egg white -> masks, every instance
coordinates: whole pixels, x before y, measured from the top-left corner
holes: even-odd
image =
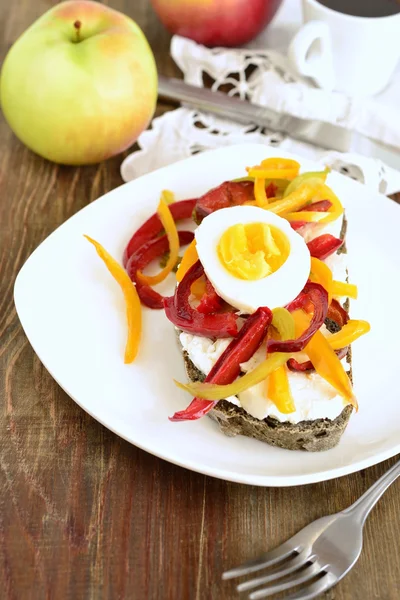
[[[308,279],[310,271],[310,253],[304,240],[298,233],[294,231],[286,220],[267,210],[253,206],[236,206],[215,211],[205,218],[195,232],[195,236],[198,255],[206,274],[219,296],[243,313],[253,313],[261,306],[267,306],[271,309],[284,306],[290,302],[300,293]],[[218,253],[218,245],[223,234],[228,228],[238,223],[246,224],[259,222],[276,227],[286,235],[290,245],[289,255],[284,264],[276,271],[270,275],[260,280],[244,280],[234,276],[221,263]]]

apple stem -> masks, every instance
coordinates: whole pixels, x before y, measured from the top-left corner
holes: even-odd
[[[81,25],[82,25],[81,21],[77,20],[73,24],[76,31],[76,40],[78,43],[81,39],[80,37],[80,33]]]

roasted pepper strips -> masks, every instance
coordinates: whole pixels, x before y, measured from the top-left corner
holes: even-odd
[[[316,331],[305,347],[305,351],[312,363],[317,373],[336,389],[340,395],[357,409],[357,403],[352,388],[351,382],[338,357],[335,352],[330,346],[328,341],[320,331]],[[309,327],[309,319],[303,310],[296,310],[293,314],[296,325],[296,331],[300,332]]]
[[[264,207],[268,202],[265,186],[265,179],[256,177],[255,179],[254,186],[254,194],[256,202],[256,205],[260,207]]]
[[[245,204],[245,202],[254,200],[254,186],[252,181],[245,181],[239,182],[231,181],[227,181],[209,191],[197,200],[194,212],[194,220],[199,224],[203,218],[219,209]]]
[[[134,285],[124,269],[98,242],[86,235],[84,237],[93,244],[99,256],[103,261],[110,273],[119,285],[124,295],[126,307],[126,313],[128,325],[128,335],[125,350],[124,362],[127,364],[133,362],[138,352],[141,337],[142,317],[140,300]]]
[[[341,327],[346,324],[349,320],[349,316],[346,310],[336,299],[332,299],[332,301],[328,309],[327,318],[328,318],[334,321]]]
[[[310,278],[311,280],[320,284],[327,290],[329,303],[331,303],[332,296],[345,296],[356,299],[358,294],[357,286],[349,283],[333,280],[332,272],[326,264],[318,258],[312,257],[311,260],[311,269]]]
[[[331,347],[335,350],[339,350],[344,347],[352,343],[357,339],[370,331],[370,325],[367,321],[361,320],[349,320],[338,332],[333,334],[327,338]]]
[[[287,212],[284,216],[287,220],[292,221],[300,220],[308,222],[328,223],[336,220],[339,216],[343,214],[343,207],[338,197],[334,193],[329,186],[322,183],[313,185],[307,184],[303,184],[291,195],[295,194],[305,186],[309,187],[311,196],[310,201],[314,202],[328,200],[331,202],[331,208],[323,214],[319,211],[300,211],[296,208],[296,212]]]
[[[332,205],[332,203],[328,200],[317,201],[306,206],[301,209],[302,211],[313,212],[327,212]],[[290,222],[291,227],[295,230],[297,230],[309,223],[305,222],[307,221],[295,220]]]
[[[153,309],[164,309],[163,296],[146,284],[141,282],[137,276],[137,272],[142,270],[155,259],[163,255],[168,251],[169,245],[168,239],[165,234],[164,236],[153,239],[139,248],[130,258],[126,266],[126,269],[130,279],[136,283],[136,289],[139,295],[141,302],[146,306]],[[193,240],[194,234],[188,231],[179,231],[179,242],[181,246],[188,244]]]
[[[303,290],[295,300],[285,308],[291,312],[311,303],[313,306],[313,317],[307,329],[296,339],[279,340],[269,339],[267,342],[267,349],[268,353],[277,352],[285,352],[290,353],[302,351],[311,338],[320,328],[324,322],[327,315],[328,307],[328,295],[325,289],[319,284],[308,282]]]
[[[211,406],[207,411],[219,400],[239,393],[263,381],[273,372],[285,363],[288,356],[286,353],[276,352],[270,356],[253,370],[249,372],[230,383],[225,383],[211,382],[182,384],[175,381],[178,387],[197,396],[196,401],[200,402],[199,398],[202,398],[214,401]],[[274,325],[278,330],[283,325],[286,329],[286,333],[283,337],[293,337],[295,332],[293,317],[283,308],[273,310],[273,321]],[[279,311],[279,318],[275,319],[276,311]],[[285,319],[282,312],[286,312]],[[241,362],[246,362],[242,359]]]
[[[234,381],[240,373],[240,364],[250,359],[259,347],[266,335],[272,320],[272,312],[267,308],[260,307],[253,315],[248,317],[237,338],[232,341],[224,352],[217,361],[205,379],[206,384],[217,384],[221,385],[228,384]],[[211,402],[195,397],[187,409],[176,413],[169,419],[172,421],[195,420],[205,415],[212,409],[216,402]]]
[[[310,280],[314,282],[318,283],[323,286],[328,293],[328,303],[330,304],[332,296],[332,287],[333,277],[332,272],[326,264],[322,261],[314,257],[311,257],[311,263]]]
[[[167,235],[169,246],[169,252],[167,261],[165,267],[160,272],[153,276],[145,275],[140,271],[137,272],[137,278],[142,283],[150,286],[158,284],[165,280],[167,276],[171,273],[177,263],[180,244],[179,241],[179,237],[175,222],[168,205],[161,196],[157,211],[164,229]]]
[[[135,233],[132,237],[127,246],[124,253],[123,262],[124,266],[126,265],[130,257],[144,244],[155,238],[164,230],[159,215],[156,213],[145,222]],[[171,215],[175,221],[191,218],[196,203],[196,199],[191,199],[172,203],[170,206]]]
[[[267,396],[277,407],[280,412],[284,414],[292,413],[296,410],[288,379],[286,367],[283,365],[271,373],[266,381],[266,388]],[[289,339],[294,337],[294,321],[290,314],[284,309],[275,309],[273,323],[276,329],[280,331],[280,339],[284,340]],[[277,323],[277,320],[280,316],[286,319],[289,324],[290,330]]]
[[[344,240],[339,239],[330,234],[323,234],[306,243],[311,256],[318,259],[323,260],[336,252],[344,244]]]
[[[187,332],[208,337],[234,337],[238,334],[237,321],[237,315],[232,312],[220,313],[214,313],[211,315],[202,314],[190,305],[189,299],[193,282],[200,278],[204,274],[204,269],[199,260],[196,264],[191,267],[177,288],[173,297],[164,299],[164,306],[167,318],[175,325],[179,328]]]
[[[311,172],[307,172],[297,176],[288,186],[285,191],[284,196],[288,195],[294,191],[301,185],[304,183],[314,185],[318,183],[325,183],[327,176],[329,172],[329,168],[327,168],[323,171]]]
[[[196,245],[196,241],[194,238],[193,240],[186,250],[179,265],[176,275],[177,282],[180,282],[183,278],[189,269],[199,260]]]
[[[211,283],[207,277],[206,282],[206,288],[204,293],[197,308],[197,311],[204,314],[214,313],[218,311],[222,308],[223,304],[223,300],[219,297]]]
[[[287,366],[289,370],[296,372],[308,372],[315,371],[313,364],[310,360],[300,363],[296,359],[292,358],[287,361]],[[346,356],[348,352],[348,346],[344,347],[339,350],[334,350],[340,360]]]
[[[270,158],[262,161],[260,165],[246,168],[249,176],[252,177],[266,179],[285,179],[292,180],[297,176],[300,166],[298,162],[292,159],[276,158]]]

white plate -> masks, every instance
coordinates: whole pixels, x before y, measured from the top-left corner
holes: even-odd
[[[147,175],[114,190],[77,213],[46,239],[29,258],[18,275],[15,286],[15,304],[23,327],[37,355],[60,386],[87,412],[111,430],[142,449],[171,462],[202,473],[232,481],[265,486],[290,486],[320,481],[344,475],[372,465],[400,452],[399,418],[400,414],[399,357],[400,323],[399,314],[400,208],[386,197],[371,193],[362,185],[335,173],[330,174],[328,181],[345,205],[349,223],[347,242],[352,280],[358,284],[360,300],[353,303],[352,316],[370,320],[371,332],[354,345],[354,380],[361,410],[353,416],[339,446],[327,452],[316,454],[278,449],[244,437],[229,438],[220,433],[216,424],[206,417],[196,422],[170,423],[168,416],[187,405],[191,398],[175,387],[172,377],[183,381],[185,374],[172,326],[161,311],[144,310],[144,334],[138,358],[133,365],[124,365],[123,356],[126,332],[125,312],[122,295],[91,246],[82,236],[86,233],[98,240],[119,259],[130,236],[156,208],[160,191],[165,188],[173,190],[179,199],[197,196],[226,179],[245,175],[244,167],[273,155],[294,156],[260,145],[238,145],[201,154]],[[303,171],[321,168],[315,162],[293,156],[301,162]]]

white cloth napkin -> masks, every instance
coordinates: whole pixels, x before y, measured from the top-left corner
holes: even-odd
[[[289,41],[293,27],[293,11],[288,12],[290,0],[286,0],[273,23],[266,29],[266,35],[252,43],[252,48],[229,49],[219,48],[209,49],[185,38],[174,36],[171,42],[171,55],[183,73],[185,81],[202,87],[204,76],[212,80],[212,89],[222,89],[230,94],[300,117],[316,119],[345,127],[364,135],[365,134],[400,148],[400,103],[392,99],[400,95],[400,79],[394,94],[384,94],[383,99],[354,99],[343,94],[316,89],[307,80],[294,73],[283,51],[282,36],[274,35],[280,24],[284,23],[287,36],[285,44]],[[384,164],[381,160],[356,153],[329,152],[278,133],[260,128],[244,126],[185,108],[179,108],[153,120],[151,129],[144,132],[138,141],[141,150],[126,157],[121,166],[121,176],[125,182],[145,173],[207,149],[245,142],[265,143],[312,158],[359,181],[384,194],[400,191],[400,172]],[[265,49],[266,40],[269,48]]]

